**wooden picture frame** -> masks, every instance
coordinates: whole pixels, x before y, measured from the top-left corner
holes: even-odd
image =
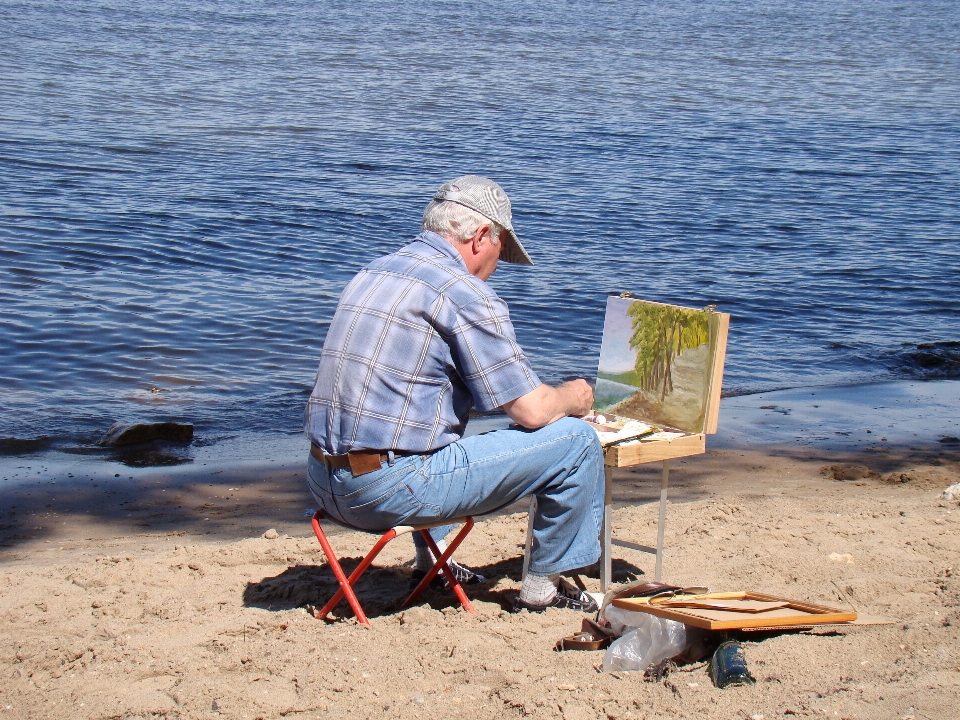
[[[857,613],[828,606],[750,591],[711,593],[695,596],[676,596],[675,601],[694,598],[736,601],[752,601],[766,603],[786,603],[783,607],[761,612],[740,612],[727,610],[669,607],[655,604],[657,598],[625,598],[611,601],[615,607],[626,610],[644,612],[707,630],[727,630],[777,628],[843,623],[857,620]]]

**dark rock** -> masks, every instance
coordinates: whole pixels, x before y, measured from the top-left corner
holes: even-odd
[[[880,357],[882,361],[900,374],[925,380],[940,379],[948,379],[960,377],[960,341],[943,341],[933,343],[905,344],[898,350]]]
[[[185,443],[189,443],[193,437],[193,425],[186,423],[164,422],[160,423],[140,423],[128,426],[118,423],[114,424],[96,444],[103,446],[124,446],[140,444],[159,440]]]
[[[940,439],[939,442],[945,444],[960,444],[960,438],[953,436],[945,436]]]

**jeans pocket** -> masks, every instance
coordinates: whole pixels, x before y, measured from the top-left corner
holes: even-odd
[[[331,491],[341,506],[366,504],[369,498],[383,495],[384,489],[391,486],[407,475],[415,471],[421,461],[418,456],[408,458],[398,459],[393,466],[388,465],[383,467],[379,470],[359,476],[354,476],[348,471],[336,472],[331,479]]]
[[[464,469],[467,465],[468,461],[465,449],[457,441],[427,456],[424,468],[426,477],[448,475]]]
[[[386,487],[381,495],[372,500],[358,505],[348,504],[341,499],[341,506],[344,517],[354,527],[369,530],[384,531],[394,526],[402,524],[412,516],[417,516],[423,505],[415,496],[411,487],[401,480]]]
[[[452,510],[458,506],[463,496],[468,472],[468,461],[465,451],[459,443],[455,442],[427,457],[422,473],[411,477],[415,482],[411,483],[414,493],[425,506],[425,512],[433,511],[435,515],[440,515],[440,509]]]

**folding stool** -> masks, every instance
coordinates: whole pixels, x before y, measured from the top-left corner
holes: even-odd
[[[320,610],[313,613],[317,619],[326,619],[342,598],[346,598],[359,623],[369,626],[369,622],[357,598],[353,588],[373,561],[390,541],[398,536],[414,532],[419,532],[437,560],[430,570],[406,599],[401,607],[407,607],[418,598],[438,573],[442,571],[463,608],[471,614],[476,614],[464,591],[446,563],[473,527],[474,522],[471,516],[429,524],[409,526],[396,526],[384,533],[349,577],[346,576],[319,522],[326,517],[319,509],[312,518],[312,527],[317,538],[340,586],[339,590]],[[465,525],[442,554],[428,531],[432,527],[460,523]]]

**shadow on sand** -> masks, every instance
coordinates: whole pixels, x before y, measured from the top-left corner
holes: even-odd
[[[43,458],[17,460],[23,466],[21,479],[0,484],[0,553],[31,542],[83,540],[141,535],[182,535],[229,540],[257,537],[270,528],[295,537],[311,536],[309,517],[314,502],[305,485],[305,470],[300,462],[284,465],[216,469],[195,464],[187,468],[154,468],[116,473],[102,465],[99,476],[67,477],[65,473],[44,472]],[[766,461],[780,458],[813,465],[813,475],[822,467],[846,465],[864,468],[871,474],[861,473],[863,482],[909,481],[911,467],[960,464],[960,446],[940,443],[921,447],[882,447],[850,452],[784,446],[744,450],[725,448],[671,462],[670,503],[693,502],[751,485],[751,492],[764,491]],[[615,470],[613,500],[616,508],[659,501],[661,463]],[[526,512],[525,499],[500,512]]]
[[[319,609],[332,597],[339,587],[331,569],[327,564],[319,565],[299,565],[255,583],[248,583],[243,593],[244,606],[279,611],[311,605]],[[372,565],[357,584],[356,593],[365,613],[371,618],[398,614],[410,590],[410,569],[402,567],[382,567]],[[503,610],[510,610],[517,590],[490,590],[500,580],[506,578],[519,582],[521,576],[523,557],[518,557],[472,568],[488,579],[490,583],[463,587],[471,600],[498,604]],[[418,602],[437,610],[460,606],[450,590],[429,588]],[[616,559],[613,564],[614,582],[622,582],[644,575],[643,570],[629,562]],[[332,612],[330,620],[353,618],[353,613],[344,599]],[[342,569],[349,575],[361,561],[360,557],[341,558]],[[596,577],[596,568],[590,568],[580,573],[588,577]]]

